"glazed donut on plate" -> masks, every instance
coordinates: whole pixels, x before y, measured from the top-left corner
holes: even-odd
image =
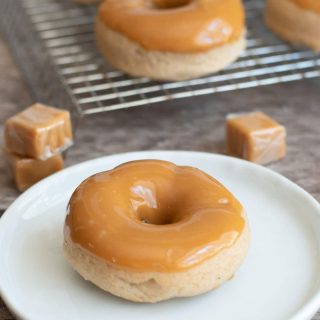
[[[320,0],[268,0],[265,13],[265,20],[268,27],[283,39],[295,45],[304,45],[309,47],[315,51],[320,52]]]
[[[99,6],[95,29],[97,45],[103,55],[111,65],[133,76],[144,76],[158,80],[185,80],[205,75],[221,70],[237,59],[244,49],[246,44],[245,35],[244,12],[241,0],[107,0]]]
[[[237,199],[219,182],[205,173],[193,167],[177,166],[169,162],[157,160],[141,160],[126,163],[106,172],[102,172],[90,177],[80,184],[71,197],[65,222],[64,235],[64,251],[67,259],[75,270],[85,279],[90,281],[105,291],[128,300],[140,302],[155,302],[176,297],[194,296],[212,290],[231,278],[240,265],[247,252],[249,243],[249,227],[244,209]]]

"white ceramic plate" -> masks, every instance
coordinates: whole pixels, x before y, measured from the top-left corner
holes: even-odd
[[[122,320],[148,319],[183,320],[289,320],[303,320],[310,319],[320,305],[320,206],[310,195],[285,178],[263,167],[240,160],[223,156],[196,152],[157,151],[130,153],[100,158],[71,167],[42,181],[20,196],[11,206],[0,220],[0,293],[10,308],[19,318],[32,320],[63,319],[90,320],[111,319]],[[64,259],[62,249],[62,232],[67,202],[74,189],[83,179],[99,171],[110,169],[119,164],[130,160],[152,158],[168,160],[180,164],[195,166],[209,173],[218,179],[235,194],[245,207],[248,214],[252,236],[251,248],[244,263],[233,279],[215,291],[197,297],[172,300],[156,304],[140,304],[128,302],[105,293],[84,280],[74,272]]]

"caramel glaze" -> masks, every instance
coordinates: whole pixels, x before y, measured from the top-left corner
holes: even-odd
[[[155,50],[171,52],[188,53],[205,51],[224,44],[238,40],[244,31],[244,11],[241,0],[169,0],[107,0],[100,5],[99,12],[99,18],[110,28],[123,34],[133,41],[138,43],[147,50]]]
[[[70,237],[73,242],[106,261],[121,267],[125,267],[139,271],[158,271],[163,272],[182,271],[198,264],[212,257],[222,250],[231,246],[236,242],[244,228],[243,208],[236,198],[222,185],[218,181],[199,170],[191,167],[176,166],[172,163],[158,160],[140,160],[126,163],[110,171],[99,173],[82,182],[70,199],[65,227],[65,236]]]
[[[307,10],[313,11],[319,14],[320,14],[320,1],[318,0],[290,0],[292,1],[299,6],[304,9]]]

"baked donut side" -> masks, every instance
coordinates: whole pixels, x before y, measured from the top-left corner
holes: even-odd
[[[131,270],[114,265],[94,255],[73,242],[70,237],[65,237],[64,244],[64,250],[65,256],[73,268],[83,277],[102,289],[114,295],[136,302],[146,302],[153,303],[169,299],[175,297],[185,297],[192,296],[207,292],[218,287],[224,282],[232,278],[235,272],[239,267],[246,255],[249,245],[250,237],[248,223],[246,219],[245,228],[237,240],[232,246],[221,251],[213,257],[206,260],[200,264],[184,271],[174,272],[142,272]]]
[[[304,45],[310,47],[316,52],[320,52],[320,14],[311,10],[307,10],[297,5],[291,0],[268,0],[267,3],[265,13],[265,22],[270,29],[282,38],[296,46]]]
[[[244,50],[246,46],[245,31],[236,41],[219,46],[204,52],[196,53],[180,53],[151,50],[144,49],[141,45],[132,41],[120,33],[106,26],[98,15],[96,19],[95,27],[96,39],[97,45],[103,55],[111,65],[126,72],[131,75],[136,77],[145,76],[155,80],[160,80],[164,81],[169,80],[175,81],[186,80],[209,74],[221,70],[236,60]]]

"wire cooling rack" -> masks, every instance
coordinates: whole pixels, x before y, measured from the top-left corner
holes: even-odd
[[[36,85],[35,96],[44,99],[39,91],[49,92],[45,99],[55,99],[63,94],[68,96],[81,115],[152,104],[167,100],[183,98],[291,81],[307,78],[320,77],[320,56],[308,50],[300,50],[294,49],[277,38],[265,26],[263,20],[264,0],[245,0],[248,30],[248,48],[241,58],[223,71],[209,76],[188,81],[172,82],[161,83],[144,78],[132,78],[109,66],[101,57],[95,46],[93,30],[93,23],[97,7],[76,5],[70,0],[1,0],[0,7],[0,25],[6,36],[28,81]],[[28,32],[24,31],[29,28]]]

